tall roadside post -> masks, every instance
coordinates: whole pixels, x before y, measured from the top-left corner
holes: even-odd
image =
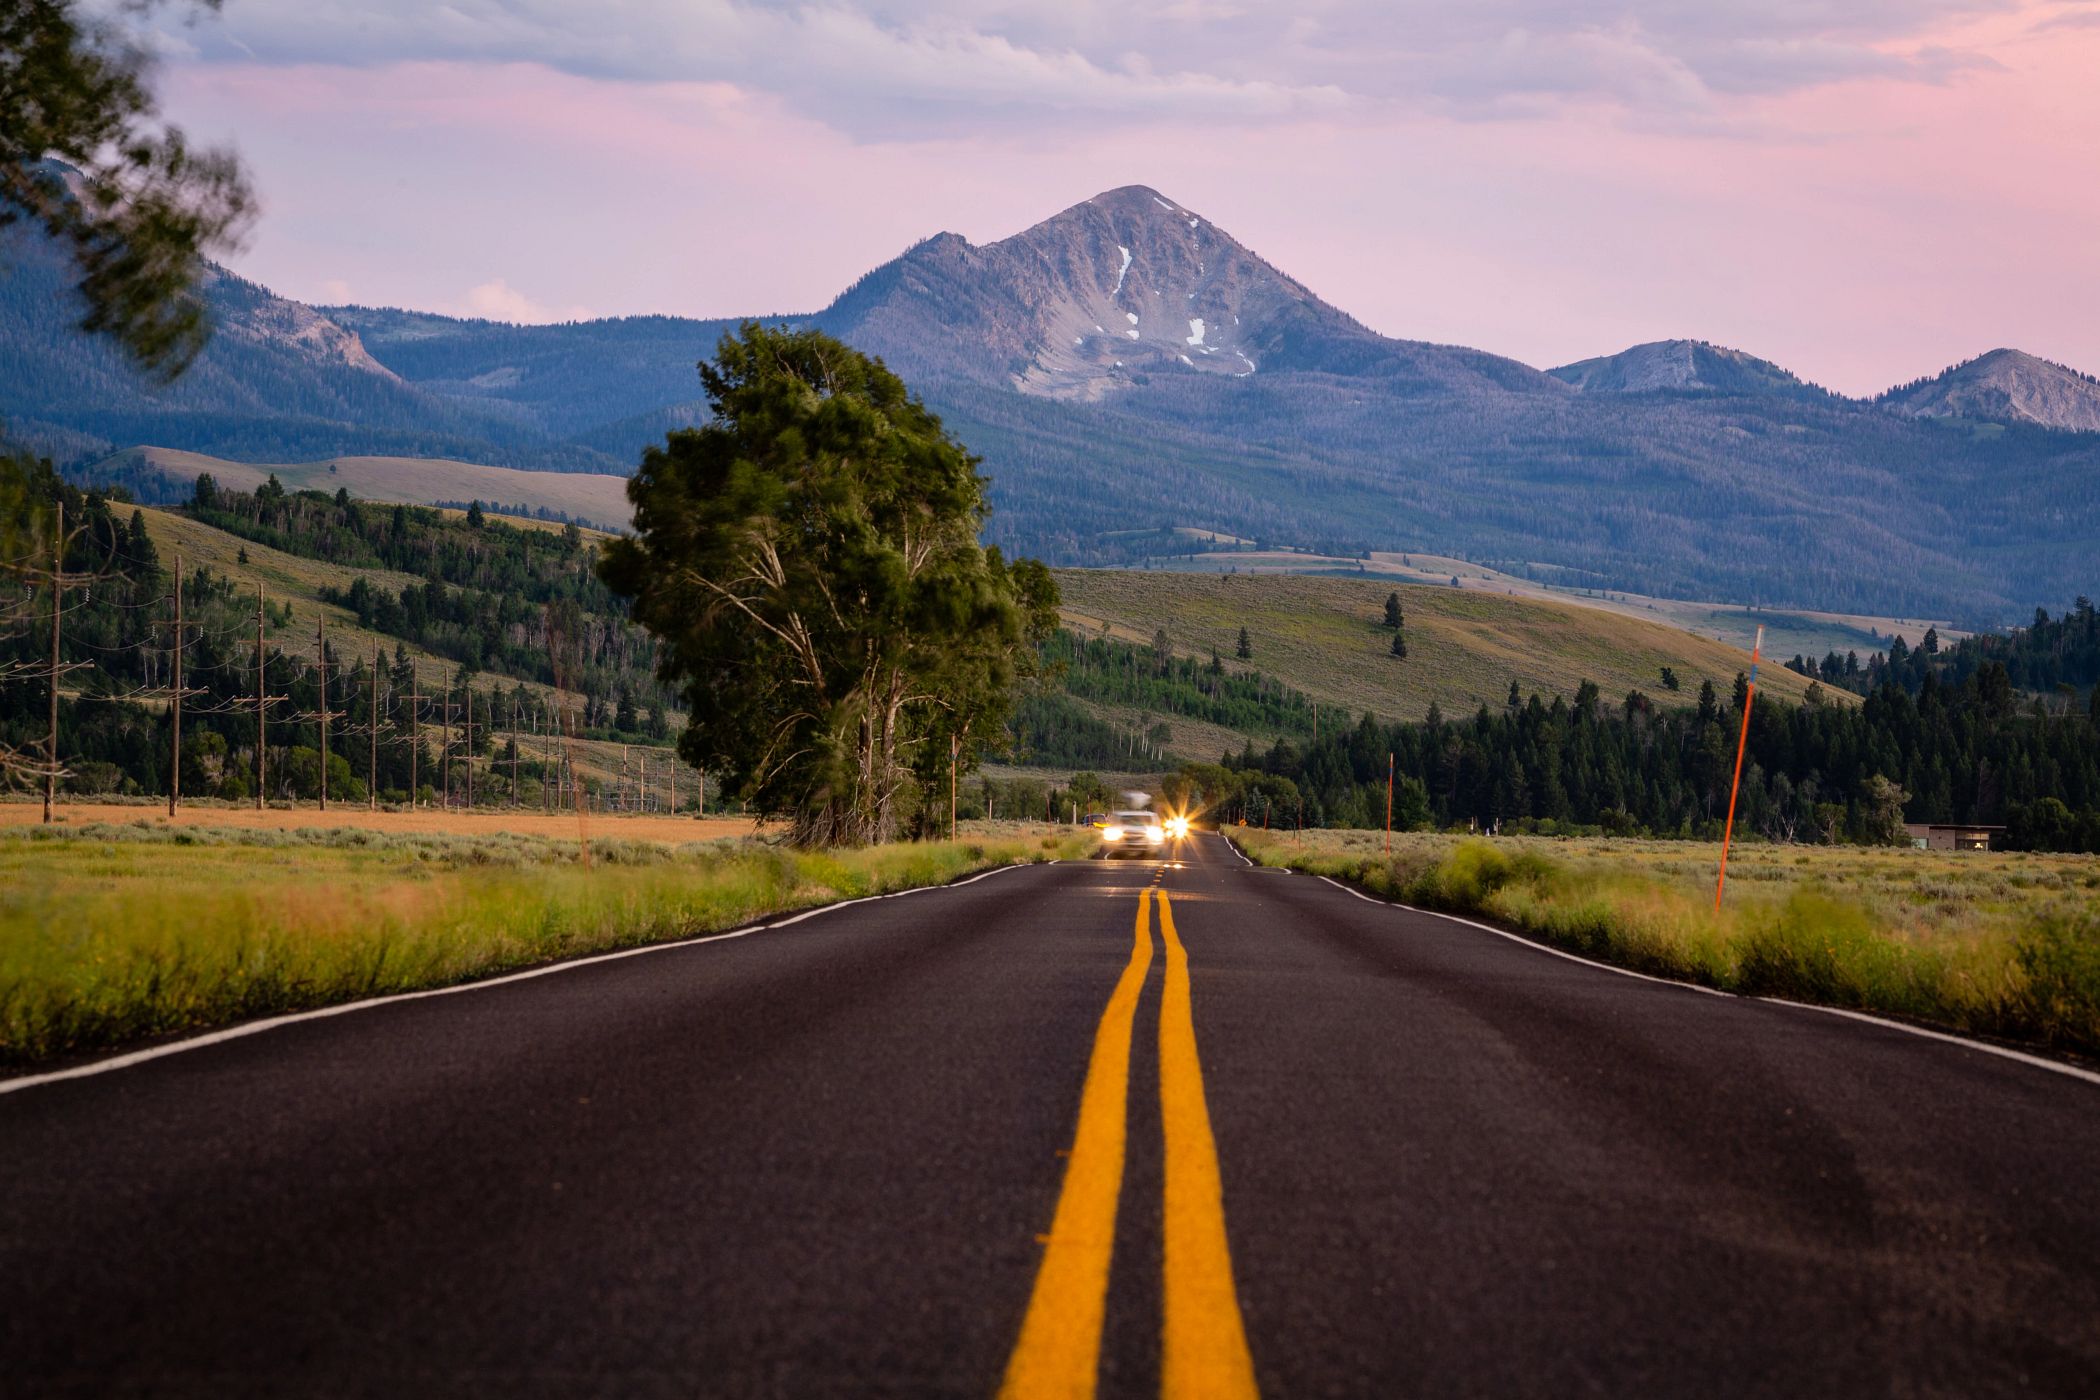
[[[1384,851],[1388,857],[1391,851],[1392,817],[1395,764],[1395,755],[1389,750],[1388,779],[1388,787],[1386,807]]]
[[[1738,791],[1746,747],[1750,713],[1753,706],[1764,628],[1759,624],[1753,644],[1753,655],[1746,686],[1737,758],[1735,764],[1716,887],[1715,912],[1720,913]]]

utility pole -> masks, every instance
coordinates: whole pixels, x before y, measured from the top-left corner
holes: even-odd
[[[374,646],[374,657],[371,675],[370,720],[368,772],[368,810],[376,812],[378,784],[377,759],[377,743],[380,710],[379,706],[381,651],[379,642],[375,637]]]
[[[183,649],[182,588],[182,555],[178,550],[176,557],[174,597],[174,634],[171,759],[168,813],[171,818],[175,816],[179,800],[181,741],[181,708],[183,696],[183,686],[181,670]]]
[[[453,703],[450,687],[445,691],[443,723],[441,733],[441,783],[443,790],[442,806],[448,810],[452,806],[449,773]]]
[[[419,767],[420,749],[419,726],[419,678],[411,661],[411,691],[410,712],[411,744],[411,780],[409,792],[412,812],[419,807]]]
[[[263,810],[265,803],[266,777],[266,744],[265,711],[266,672],[264,644],[264,612],[262,587],[259,581],[256,586],[257,606],[257,635],[256,658],[257,680],[256,704],[257,714],[257,811]]]
[[[517,700],[514,692],[511,704],[510,714],[511,720],[512,795],[512,805],[515,810],[522,805],[521,793],[519,785],[519,741]]]
[[[957,779],[957,769],[959,753],[959,736],[951,735],[951,767],[950,840],[955,840],[957,828],[957,803],[956,799]]]
[[[473,723],[473,698],[471,681],[464,689],[463,763],[465,770],[465,805],[470,812],[474,806],[473,783],[474,770],[473,763],[474,755],[472,735]]]
[[[257,716],[256,745],[256,807],[259,812],[266,804],[266,717],[268,704],[289,699],[287,695],[272,696],[267,693],[266,674],[265,610],[262,587],[258,581],[256,588],[256,663],[257,679],[255,696],[248,703],[254,706]]]
[[[65,539],[63,498],[57,502],[53,542],[51,644],[49,683],[49,721],[47,747],[47,765],[43,815],[44,824],[53,823],[56,788],[59,768],[58,749],[59,681],[61,673],[61,617],[63,610],[63,568]]]
[[[327,798],[328,760],[328,723],[329,715],[327,689],[325,640],[325,613],[317,612],[317,649],[316,662],[318,693],[318,714],[320,755],[319,810],[325,813]]]

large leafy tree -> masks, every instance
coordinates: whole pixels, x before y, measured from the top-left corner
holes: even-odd
[[[1007,562],[976,538],[987,508],[977,463],[888,369],[829,336],[746,323],[700,371],[713,419],[648,451],[630,487],[636,533],[607,547],[600,570],[610,586],[632,598],[635,617],[662,639],[661,674],[684,691],[692,719],[679,744],[686,760],[723,774],[732,789],[762,812],[789,816],[800,844],[860,843],[890,838],[915,814],[913,794],[943,785],[953,742],[966,766],[1001,740],[1013,690],[1034,665],[1037,644],[1056,627],[1056,584],[1038,561]]]

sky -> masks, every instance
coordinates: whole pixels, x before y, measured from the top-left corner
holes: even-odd
[[[234,146],[252,172],[263,211],[227,264],[287,296],[530,321],[644,313],[720,316],[816,311],[860,274],[940,230],[992,242],[1116,185],[1151,184],[1383,334],[1479,347],[1546,367],[1656,339],[1689,336],[1750,351],[1837,391],[1865,395],[2003,345],[2100,373],[2099,0],[1312,0],[1288,6],[1257,0],[833,0],[805,5],[723,0],[226,0],[218,12],[177,4],[149,11],[162,111],[195,139]]]

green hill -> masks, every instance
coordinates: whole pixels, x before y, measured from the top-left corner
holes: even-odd
[[[1614,701],[1637,688],[1661,703],[1689,703],[1704,680],[1725,694],[1750,663],[1746,651],[1663,624],[1570,603],[1435,586],[1304,575],[1235,576],[1139,571],[1059,570],[1065,621],[1074,628],[1148,646],[1162,629],[1176,654],[1207,661],[1214,651],[1233,670],[1256,669],[1351,717],[1367,711],[1387,720],[1421,719],[1434,702],[1448,717],[1504,702],[1513,680],[1523,692],[1572,697],[1581,681],[1593,681]],[[1759,682],[1770,694],[1799,701],[1810,683],[1767,657]],[[1390,654],[1391,633],[1382,625],[1384,600],[1393,591],[1400,595],[1410,656],[1401,661]],[[1251,659],[1235,659],[1238,631],[1249,631]],[[1662,668],[1671,667],[1681,687],[1674,697],[1662,682]]]
[[[349,491],[357,500],[441,506],[479,500],[491,509],[518,515],[539,514],[603,528],[625,528],[630,516],[625,477],[603,473],[531,471],[462,461],[411,457],[349,456],[301,462],[236,462],[199,453],[156,447],[138,447],[115,454],[78,473],[81,480],[103,486],[121,486],[138,501],[187,502],[197,476],[209,473],[221,487],[252,492],[273,475],[289,490]]]

